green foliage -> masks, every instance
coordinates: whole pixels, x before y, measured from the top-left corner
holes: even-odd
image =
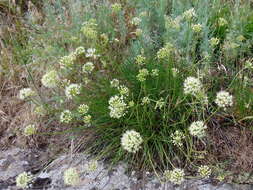
[[[180,0],[176,1],[158,0],[122,1],[122,9],[117,12],[113,12],[109,1],[96,2],[84,0],[82,1],[56,1],[52,4],[45,4],[45,16],[43,25],[35,24],[30,24],[37,32],[32,34],[27,47],[31,54],[30,60],[34,63],[30,69],[46,68],[44,75],[52,70],[57,71],[57,76],[48,79],[43,85],[41,94],[42,98],[35,101],[43,103],[52,115],[71,126],[80,128],[85,132],[93,131],[96,139],[89,143],[91,152],[115,161],[124,159],[139,166],[155,169],[187,164],[191,164],[200,149],[194,145],[201,144],[204,148],[209,142],[206,127],[213,116],[230,114],[234,116],[236,122],[252,115],[253,98],[252,93],[252,71],[240,64],[252,56],[252,23],[251,18],[253,14],[248,3],[224,3],[220,0],[198,0],[190,1]],[[126,154],[127,146],[131,148],[135,145],[123,140],[122,136],[129,130],[133,130],[139,133],[141,137],[135,134],[130,138],[139,140],[141,147],[137,153],[130,152]],[[89,111],[84,114],[79,114],[78,107],[82,104],[89,105]],[[58,82],[55,88],[47,88],[52,80]],[[222,90],[226,91],[220,98],[216,93]],[[241,76],[247,76],[250,82],[245,83]],[[113,81],[117,84],[112,85]]]

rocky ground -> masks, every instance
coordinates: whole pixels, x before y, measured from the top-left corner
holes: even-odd
[[[118,165],[117,167],[111,168],[99,161],[96,170],[89,170],[89,165],[92,161],[84,154],[66,155],[61,156],[53,160],[48,160],[47,155],[42,152],[27,150],[23,150],[18,148],[14,148],[7,151],[0,152],[0,190],[20,190],[15,185],[15,179],[18,174],[26,171],[36,175],[37,177],[33,185],[30,189],[64,190],[143,190],[155,190],[153,189],[162,190],[249,190],[253,189],[253,185],[219,184],[215,186],[208,180],[191,180],[185,181],[181,186],[174,186],[169,183],[161,183],[153,174],[149,173],[128,172],[127,167],[123,164]],[[81,177],[81,182],[79,186],[72,188],[74,187],[65,186],[63,182],[63,172],[70,167],[75,167],[79,170]]]

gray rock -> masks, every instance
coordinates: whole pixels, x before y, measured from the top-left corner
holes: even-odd
[[[30,189],[67,190],[253,190],[253,185],[248,185],[224,184],[217,186],[212,185],[209,181],[203,180],[187,180],[179,186],[176,186],[170,183],[161,183],[157,177],[148,172],[144,173],[142,177],[138,177],[138,172],[133,171],[128,176],[127,171],[127,166],[121,163],[116,167],[112,168],[109,170],[107,165],[99,161],[96,170],[90,171],[88,166],[91,160],[86,154],[76,154],[74,155],[63,155],[53,161],[50,165],[45,168],[42,168],[39,173],[36,174],[36,179],[32,188]],[[34,154],[28,150],[13,149],[9,151],[0,152],[0,190],[19,190],[15,185],[15,177],[24,171],[29,171],[29,168],[33,168],[33,165],[38,165],[37,161],[40,156],[34,156]],[[71,167],[77,168],[80,174],[81,181],[79,185],[75,187],[66,186],[64,183],[63,178],[64,171]],[[34,163],[31,159],[35,159]]]

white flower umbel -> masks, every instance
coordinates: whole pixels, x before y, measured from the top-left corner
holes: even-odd
[[[22,100],[29,98],[36,95],[35,91],[34,91],[30,88],[24,88],[20,90],[19,93],[19,98]]]
[[[195,136],[199,138],[202,138],[206,136],[206,132],[204,131],[208,128],[207,127],[204,123],[203,121],[196,121],[192,123],[189,128],[189,131],[192,136]]]
[[[145,69],[140,69],[139,72],[138,76],[137,74],[137,78],[140,82],[144,82],[145,81],[147,76],[149,75],[149,71],[148,70],[144,68]]]
[[[124,149],[129,152],[132,153],[136,153],[141,147],[142,142],[143,144],[143,140],[140,134],[134,130],[130,130],[126,131],[123,135],[121,139],[121,144],[123,148]]]
[[[24,172],[20,174],[16,177],[16,186],[21,188],[25,188],[24,189],[29,187],[29,185],[32,181],[33,179],[32,175],[31,175],[26,172]]]
[[[202,167],[201,165],[198,169],[198,171],[199,175],[203,178],[207,178],[210,177],[211,173],[212,173],[210,168],[208,166],[204,165]]]
[[[213,38],[210,39],[209,42],[212,47],[214,47],[218,45],[220,41],[218,38],[213,37]]]
[[[70,185],[75,186],[79,184],[80,182],[80,177],[78,172],[76,168],[71,168],[67,169],[64,173],[64,182],[66,185]]]
[[[202,30],[203,26],[200,24],[193,24],[192,26],[192,30],[196,33],[200,33]]]
[[[172,170],[167,170],[164,172],[164,176],[166,179],[167,180],[168,180],[175,184],[180,185],[184,180],[185,175],[184,170],[179,168],[176,168]]]
[[[24,129],[23,133],[25,136],[29,136],[35,134],[37,129],[35,125],[31,124],[29,125],[27,125]]]
[[[59,78],[57,72],[55,70],[51,70],[53,71],[50,71],[44,75],[43,76],[41,80],[41,81],[43,85],[44,86],[50,88],[55,88],[57,85],[59,81]]]
[[[150,101],[149,97],[143,97],[142,101],[142,105],[145,105],[150,103]]]
[[[110,82],[111,86],[112,87],[116,88],[119,87],[120,83],[118,79],[114,79]]]
[[[74,53],[76,56],[81,56],[79,55],[85,54],[85,48],[81,46],[77,48]]]
[[[216,97],[215,102],[218,106],[219,107],[225,109],[228,107],[231,107],[233,104],[233,96],[229,94],[230,93],[225,91],[222,91],[218,92]]]
[[[195,9],[193,8],[192,8],[188,10],[183,13],[183,18],[187,20],[188,21],[192,20],[195,16],[196,17]]]
[[[180,146],[179,147],[183,146],[183,140],[185,137],[184,133],[180,131],[176,130],[178,131],[176,131],[172,134],[170,135],[172,136],[170,136],[172,140],[171,139],[172,143],[176,146]]]
[[[83,65],[82,70],[84,73],[89,74],[93,71],[95,67],[93,63],[91,62],[87,62],[87,63]]]
[[[121,96],[116,95],[112,97],[111,97],[109,101],[110,116],[113,118],[119,119],[119,118],[123,117],[126,113],[127,105],[124,101],[123,97]]]
[[[89,57],[95,57],[96,55],[95,56],[96,49],[94,48],[90,48],[88,49],[87,50],[86,55],[87,59]]]
[[[81,104],[80,106],[79,104],[78,111],[80,114],[87,114],[89,109],[89,106],[85,104]]]
[[[128,96],[129,94],[129,90],[126,86],[122,85],[118,87],[118,88],[120,95],[124,96]]]
[[[184,85],[184,92],[187,96],[188,94],[191,95],[196,95],[200,93],[202,89],[202,85],[201,81],[197,78],[193,77],[187,77],[184,82],[183,87]]]
[[[65,123],[70,123],[72,120],[72,114],[69,110],[65,110],[61,113],[60,118],[60,122]]]
[[[70,84],[70,85],[66,87],[65,92],[66,97],[69,99],[71,99],[76,96],[80,94],[81,90],[81,86],[78,84]]]

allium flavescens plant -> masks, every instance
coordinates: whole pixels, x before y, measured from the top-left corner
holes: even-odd
[[[98,2],[95,6],[90,0],[83,6],[73,3],[66,10],[69,14],[63,14],[60,22],[52,17],[46,17],[45,21],[51,36],[50,43],[44,39],[46,49],[42,51],[39,44],[34,56],[47,55],[36,61],[53,63],[40,79],[46,93],[44,102],[50,109],[52,114],[71,129],[86,132],[92,132],[95,138],[87,142],[90,152],[115,161],[125,159],[141,167],[146,167],[156,169],[158,165],[164,168],[175,167],[175,163],[179,164],[192,161],[197,150],[194,146],[194,142],[207,144],[209,119],[217,113],[221,114],[232,111],[238,106],[236,97],[240,96],[241,89],[239,76],[251,76],[252,72],[249,68],[239,68],[233,63],[247,55],[252,55],[250,48],[252,32],[246,32],[248,15],[238,8],[250,6],[246,4],[224,4],[219,0],[214,3],[210,0],[179,1],[153,0],[139,0],[141,1],[113,2]],[[184,176],[183,170],[179,169],[171,172],[172,182],[181,183]],[[35,95],[29,88],[20,92],[21,99],[31,98]],[[252,105],[252,97],[247,98],[249,110]],[[236,21],[230,19],[229,14],[238,16]],[[49,7],[49,12],[53,15],[56,8]],[[248,93],[250,88],[248,84],[242,89]],[[243,22],[241,29],[238,23],[241,18]],[[232,7],[230,12],[225,10],[228,6]],[[53,30],[58,30],[58,35],[54,35]],[[74,19],[66,18],[66,15],[71,15]],[[237,38],[233,37],[236,28]],[[66,33],[61,32],[63,28]]]

